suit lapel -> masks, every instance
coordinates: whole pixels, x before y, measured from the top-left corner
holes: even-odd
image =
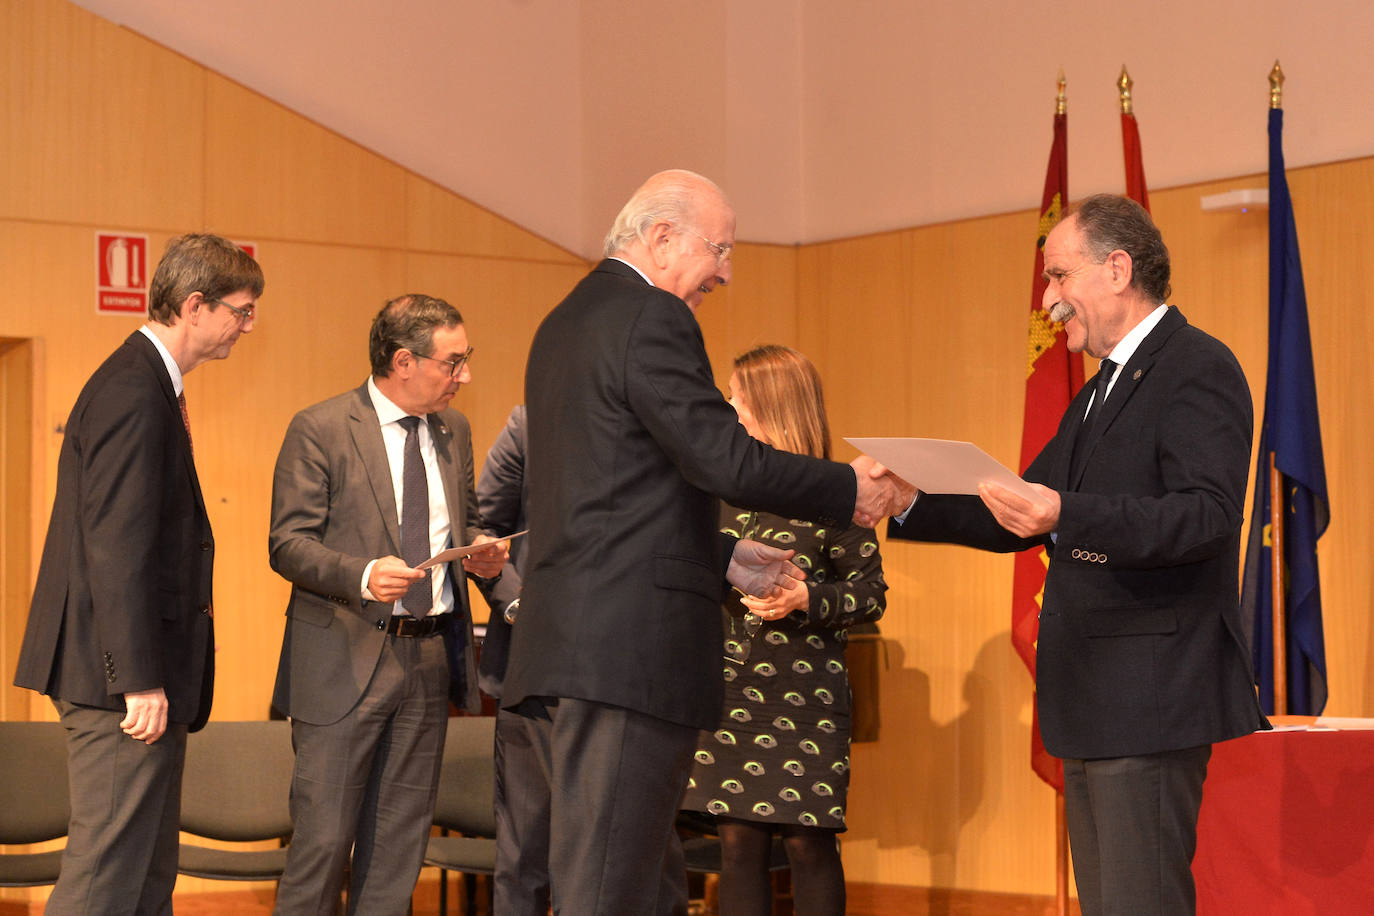
[[[158,349],[142,331],[135,331],[126,342],[132,347],[155,378],[165,398],[166,420],[179,444],[183,463],[191,482],[197,507],[202,514],[207,514],[195,464],[189,437],[169,372]]]
[[[1070,482],[1070,489],[1078,489],[1084,471],[1091,462],[1093,452],[1106,432],[1117,420],[1156,362],[1158,352],[1173,333],[1187,323],[1177,308],[1171,307],[1151,332],[1147,335],[1121,370],[1090,431],[1086,431],[1088,438],[1078,473]],[[1080,422],[1077,433],[1085,434]],[[1093,384],[1086,384],[1083,389],[1090,390]]]
[[[454,453],[453,432],[438,414],[429,414],[427,420],[439,465],[441,478],[450,521],[451,537],[455,547],[466,543],[466,521],[464,514],[465,503],[461,496],[463,489],[459,476],[459,469]]]
[[[355,391],[357,398],[350,408],[349,419],[349,429],[356,449],[369,481],[391,544],[392,554],[400,555],[400,534],[393,480],[377,415],[368,395],[366,384]]]

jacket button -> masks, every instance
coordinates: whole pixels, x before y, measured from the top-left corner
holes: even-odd
[[[202,541],[200,544],[200,549],[203,551],[209,551],[212,546],[211,542],[207,541]]]
[[[113,684],[117,679],[117,675],[112,672],[108,674],[108,681]]]
[[[200,613],[208,615],[211,611],[211,607],[209,605],[205,605],[200,608]]]
[[[378,619],[376,622],[376,628],[379,630],[386,630],[386,623],[384,619]]]

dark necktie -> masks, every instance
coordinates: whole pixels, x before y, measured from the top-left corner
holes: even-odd
[[[1075,439],[1071,460],[1071,477],[1076,478],[1081,465],[1085,445],[1093,430],[1107,395],[1107,391],[1115,371],[1116,365],[1113,360],[1104,358],[1100,363],[1099,371],[1095,379],[1094,397]]]
[[[181,415],[188,439],[188,443],[191,447],[192,456],[194,457],[194,452],[193,443],[191,440],[191,433],[186,399],[183,391],[177,398]]]
[[[402,559],[413,568],[430,557],[429,529],[429,501],[427,475],[420,449],[418,430],[421,418],[408,415],[399,421],[407,431],[403,452],[402,503],[400,534]],[[433,598],[428,569],[425,578],[413,583],[402,600],[407,613],[417,618],[427,616],[432,608]]]

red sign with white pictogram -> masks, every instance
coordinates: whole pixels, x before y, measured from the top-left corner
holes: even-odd
[[[108,232],[96,232],[97,285],[97,311],[103,313],[146,313],[148,304],[148,236]]]

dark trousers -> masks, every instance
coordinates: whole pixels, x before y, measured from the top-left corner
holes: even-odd
[[[1064,759],[1066,817],[1082,916],[1177,916],[1195,913],[1196,903],[1191,864],[1196,848],[1196,828],[1211,745],[1141,756],[1092,760]]]
[[[177,874],[179,814],[187,725],[169,724],[164,735],[151,745],[125,735],[119,727],[125,712],[85,707],[57,699],[56,706],[67,735],[71,809],[68,838],[61,865],[61,875],[44,911],[52,916],[85,916],[89,914],[171,916],[171,897]]]
[[[296,757],[291,794],[293,831],[286,869],[277,891],[275,914],[335,914],[346,865],[350,865],[349,912],[377,916],[403,916],[407,913],[430,833],[447,723],[449,668],[441,635],[420,638],[389,637],[374,675],[358,704],[342,720],[324,726],[292,721],[292,734]]]
[[[625,916],[629,914],[685,914],[687,910],[686,872],[674,824],[691,765],[699,731],[630,710],[578,699],[560,698],[547,704],[545,715],[531,716],[535,746],[550,787],[549,862],[554,912],[560,916]],[[498,889],[503,862],[498,858]]]
[[[549,774],[544,768],[538,748],[540,739],[538,727],[533,719],[503,709],[498,711],[495,734],[495,812],[497,827],[497,864],[494,882],[494,912],[507,916],[546,916],[550,906],[549,855],[550,806]]]

